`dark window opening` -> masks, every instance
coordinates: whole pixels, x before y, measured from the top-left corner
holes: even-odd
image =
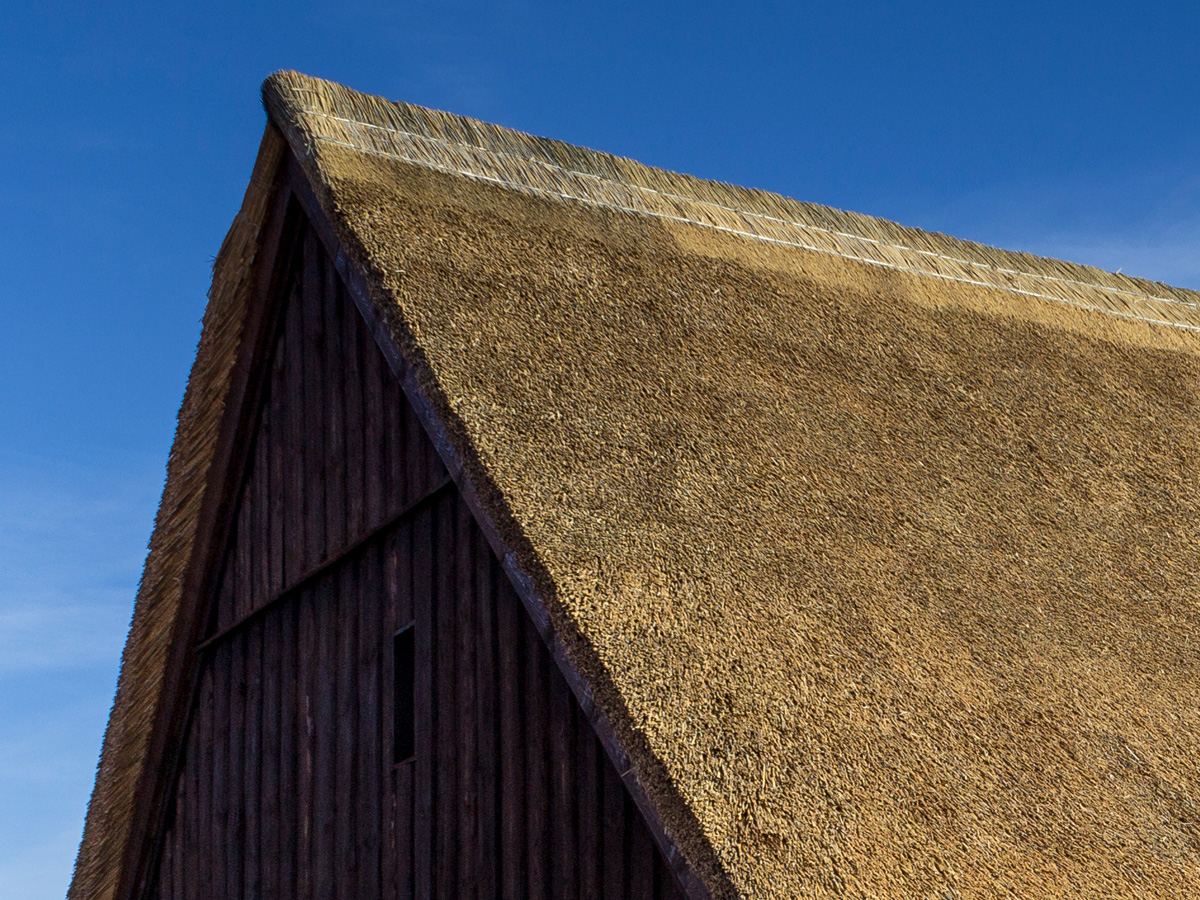
[[[411,760],[415,752],[415,704],[414,699],[415,655],[414,629],[411,624],[395,633],[393,641],[393,669],[394,673],[393,716],[393,764],[399,764]]]

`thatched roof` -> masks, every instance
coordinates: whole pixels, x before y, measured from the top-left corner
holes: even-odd
[[[1200,886],[1200,431],[1200,295],[1076,265],[1002,251],[755,191],[706,182],[453,116],[384,101],[289,72],[265,83],[265,101],[445,427],[449,445],[543,603],[570,662],[592,688],[671,835],[714,892],[757,896],[1197,896]]]

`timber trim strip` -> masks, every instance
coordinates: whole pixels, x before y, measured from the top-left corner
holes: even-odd
[[[505,573],[591,725],[654,838],[668,866],[689,900],[714,900],[714,891],[698,872],[697,861],[690,861],[667,831],[663,817],[643,785],[606,712],[595,701],[591,687],[576,668],[554,628],[545,599],[538,590],[539,573],[525,570],[524,561],[502,536],[501,523],[487,510],[480,498],[486,485],[476,485],[439,415],[434,401],[400,348],[375,299],[371,283],[360,263],[350,257],[336,226],[321,204],[299,155],[304,153],[303,140],[286,121],[279,123],[293,150],[285,162],[287,183],[307,215],[354,302],[461,495],[498,558]],[[719,882],[718,893],[733,895],[733,889],[719,859],[691,813],[693,830],[692,841],[707,858],[702,862]]]
[[[299,576],[290,584],[284,587],[262,605],[204,640],[197,645],[197,651],[203,653],[258,619],[292,594],[307,586],[338,564],[417,512],[456,484],[452,478],[446,478],[430,491],[413,501],[397,514],[349,543],[337,552],[326,558]]]

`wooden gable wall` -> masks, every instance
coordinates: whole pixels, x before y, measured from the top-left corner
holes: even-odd
[[[683,895],[620,779],[423,430],[311,229],[300,226],[281,294],[277,333],[262,372],[244,482],[230,521],[230,539],[216,587],[172,803],[150,892],[156,900],[218,900],[222,898],[675,898]],[[392,635],[412,622],[416,649],[415,756],[409,762],[393,763]]]

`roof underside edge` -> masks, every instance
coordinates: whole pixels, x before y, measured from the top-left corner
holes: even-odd
[[[189,605],[186,589],[204,574],[195,571],[204,565],[202,525],[206,512],[216,500],[220,437],[227,431],[228,402],[243,341],[251,292],[273,186],[287,147],[277,128],[267,125],[243,201],[217,255],[197,353],[178,416],[176,432],[168,462],[166,480],[122,658],[119,678],[68,896],[69,900],[114,900],[125,890],[139,854],[131,845],[138,817],[148,812],[138,808],[150,780],[163,776],[161,761],[152,753],[155,723],[162,721],[171,697],[164,684],[171,665],[184,650],[179,639]]]

